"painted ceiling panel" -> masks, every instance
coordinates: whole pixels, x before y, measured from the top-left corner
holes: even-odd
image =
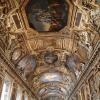
[[[58,81],[58,82],[62,80],[62,76],[57,73],[47,73],[43,74],[40,78],[40,81],[45,82]]]
[[[26,7],[26,13],[28,18],[29,26],[34,29],[40,32],[49,32],[58,31],[64,27],[67,23],[67,19],[68,15],[67,16],[68,11],[68,7],[69,8],[67,4],[65,4],[65,0],[52,0],[54,1],[48,0],[29,0],[29,1]]]

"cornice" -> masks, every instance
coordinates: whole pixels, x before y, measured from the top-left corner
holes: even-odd
[[[69,97],[68,100],[71,100],[74,95],[75,94],[82,84],[86,79],[88,77],[90,73],[95,67],[98,63],[100,59],[100,41],[98,41],[94,49],[94,52],[93,52],[91,57],[89,61],[86,63],[85,68],[81,75],[79,79],[76,83],[74,88]]]
[[[7,59],[6,56],[4,55],[4,53],[0,47],[0,57],[4,63],[5,66],[6,66],[5,70],[8,74],[15,73],[13,75],[18,78],[17,78],[20,82],[23,83],[24,87],[29,91],[30,91],[31,94],[36,98],[37,98],[33,91],[31,90],[31,87],[28,85],[28,83],[21,77],[20,73],[15,70],[15,65],[12,62]],[[9,71],[11,71],[9,72]],[[10,73],[10,72],[12,72]]]

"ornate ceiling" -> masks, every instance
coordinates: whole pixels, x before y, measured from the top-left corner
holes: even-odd
[[[20,75],[29,83],[32,88],[33,92],[38,96],[40,100],[67,100],[68,97],[74,87],[74,85],[79,78],[82,72],[85,68],[85,64],[91,56],[93,50],[95,45],[100,38],[100,2],[97,0],[0,0],[0,46],[8,59],[14,64],[15,64],[15,69],[20,72]]]
[[[60,1],[62,0],[52,0],[54,1],[48,0],[30,0],[29,2],[28,0],[28,4],[25,7],[27,18],[28,18],[29,26],[34,29],[40,32],[47,32],[58,31],[64,27],[64,25],[65,27],[67,23],[68,11],[69,8],[67,2],[63,1],[65,0]]]

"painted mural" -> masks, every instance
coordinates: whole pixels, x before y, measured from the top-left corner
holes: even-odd
[[[66,2],[65,4],[65,0],[30,0],[26,6],[26,14],[28,19],[29,25],[32,28],[38,31],[39,32],[53,32],[58,31],[64,27],[67,23],[68,11],[68,6]]]

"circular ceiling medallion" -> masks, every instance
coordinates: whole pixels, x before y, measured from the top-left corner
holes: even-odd
[[[64,1],[66,0],[29,0],[29,1],[25,8],[26,13],[28,20],[29,26],[34,29],[38,31],[39,32],[53,32],[61,30],[61,29],[65,27],[63,26],[66,26],[68,17],[68,8],[69,10],[68,4]]]
[[[53,64],[54,63],[58,60],[58,56],[52,52],[46,52],[44,56],[44,61],[49,64]]]

